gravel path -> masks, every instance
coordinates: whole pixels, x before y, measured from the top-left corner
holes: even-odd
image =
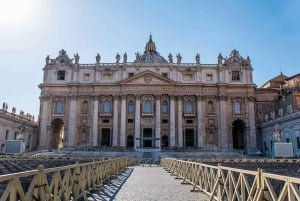
[[[99,192],[89,193],[89,200],[130,201],[194,201],[205,201],[209,199],[208,195],[198,192],[190,192],[192,186],[188,184],[181,184],[182,180],[176,179],[168,173],[160,166],[151,166],[153,167],[145,166],[136,166],[130,168],[124,173],[115,178],[111,183],[104,185],[103,191]]]

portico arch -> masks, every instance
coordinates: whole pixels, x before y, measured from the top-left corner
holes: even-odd
[[[54,119],[51,123],[51,130],[52,130],[50,138],[50,147],[53,149],[58,149],[63,148],[64,134],[64,124],[63,120],[56,118],[58,119]]]
[[[240,120],[237,120],[232,123],[232,141],[233,149],[244,149],[245,147],[245,125],[244,121]]]

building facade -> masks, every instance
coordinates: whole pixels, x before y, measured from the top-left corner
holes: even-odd
[[[40,130],[39,149],[58,148],[67,148],[71,149],[88,146],[107,147],[115,147],[141,149],[147,148],[156,149],[166,148],[170,149],[199,148],[214,148],[220,150],[245,150],[249,152],[257,151],[255,120],[255,85],[252,80],[252,69],[250,58],[244,59],[237,50],[233,50],[228,57],[224,58],[220,53],[215,64],[201,64],[200,55],[196,54],[194,63],[181,63],[181,54],[177,54],[174,60],[172,54],[168,55],[167,59],[160,55],[150,35],[143,54],[137,53],[135,61],[127,62],[127,53],[123,55],[117,54],[114,63],[101,63],[101,57],[98,53],[93,64],[81,64],[78,53],[71,59],[65,50],[61,50],[56,58],[51,58],[47,55],[43,82],[39,86],[41,90],[40,103]]]
[[[34,121],[34,117],[30,114],[26,114],[22,111],[18,114],[17,115],[15,107],[13,107],[10,112],[7,103],[3,103],[2,109],[0,109],[0,143],[1,145],[0,150],[1,152],[5,152],[5,141],[8,140],[22,140],[24,141],[25,149],[26,152],[36,150],[38,146],[38,136],[39,132],[38,127],[38,123]]]
[[[274,148],[274,142],[287,142],[292,143],[294,156],[300,157],[300,73],[289,77],[281,74],[266,82],[262,87],[258,88],[256,93],[257,117],[258,133],[259,149],[263,151],[266,155],[271,156]],[[276,130],[279,130],[279,135],[276,140]]]

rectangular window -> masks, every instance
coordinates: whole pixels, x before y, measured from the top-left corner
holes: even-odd
[[[297,142],[297,149],[300,149],[300,137],[299,136],[296,138]]]
[[[103,119],[103,123],[109,123],[109,119]]]
[[[286,138],[286,142],[289,143],[289,138]]]
[[[233,71],[232,74],[232,80],[235,81],[240,81],[240,72],[238,71]]]
[[[162,73],[162,77],[168,78],[168,73]]]
[[[65,71],[60,70],[60,71],[57,72],[57,80],[65,80]]]
[[[128,123],[133,123],[133,119],[128,119]]]
[[[168,119],[164,119],[163,118],[162,123],[168,123]]]
[[[209,81],[213,81],[213,75],[211,74],[207,74],[206,76],[206,80]]]
[[[183,73],[183,80],[194,80],[194,78],[193,74],[189,73],[185,73],[184,75]]]
[[[128,73],[128,78],[130,78],[134,76],[134,73]]]
[[[102,80],[112,80],[112,74],[106,73],[102,75]]]
[[[8,140],[9,136],[9,130],[6,130],[5,140]]]
[[[193,120],[186,120],[186,123],[189,124],[193,124]]]
[[[89,73],[85,73],[83,76],[83,80],[85,81],[89,81],[90,79],[90,74]]]

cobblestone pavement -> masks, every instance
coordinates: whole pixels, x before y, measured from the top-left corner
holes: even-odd
[[[197,201],[205,201],[209,199],[208,195],[198,192],[191,192],[192,186],[188,184],[181,184],[182,180],[178,179],[166,172],[162,167],[158,166],[137,166],[130,168],[124,173],[115,178],[111,183],[104,185],[103,191],[99,192],[89,192],[89,200],[130,201]]]

